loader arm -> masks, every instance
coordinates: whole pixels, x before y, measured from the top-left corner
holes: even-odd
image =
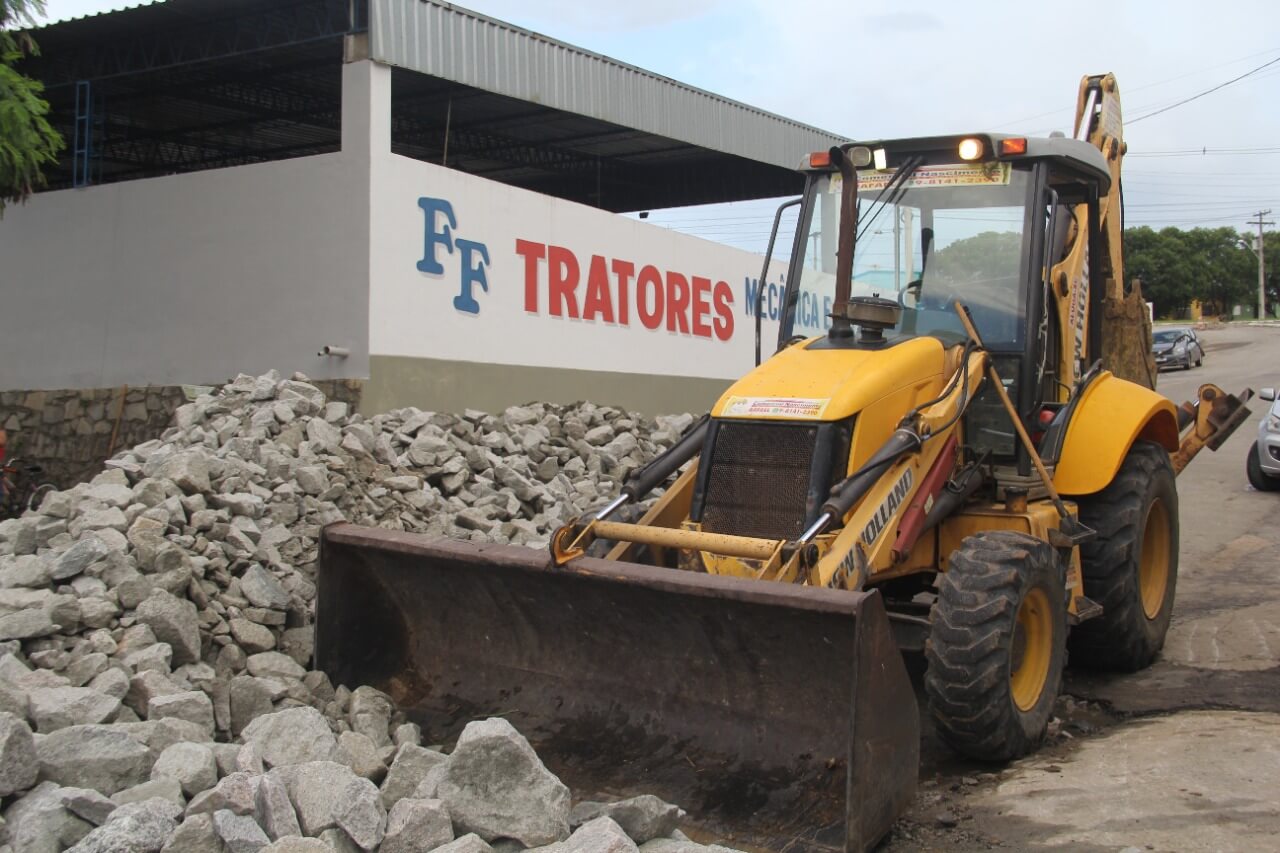
[[[1060,375],[1077,381],[1088,366],[1098,359],[1116,376],[1153,390],[1156,386],[1156,368],[1152,352],[1151,323],[1139,281],[1134,280],[1127,290],[1124,285],[1122,164],[1126,149],[1119,87],[1113,74],[1084,76],[1079,86],[1073,135],[1090,143],[1104,156],[1111,179],[1107,190],[1092,203],[1075,205],[1072,214],[1074,234],[1069,234],[1065,252],[1051,269],[1049,278],[1056,298],[1059,328],[1063,330],[1059,344]]]

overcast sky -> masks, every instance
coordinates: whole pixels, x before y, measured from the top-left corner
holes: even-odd
[[[845,136],[868,139],[987,130],[1047,135],[1052,129],[1070,133],[1078,79],[1085,73],[1115,72],[1122,91],[1129,155],[1124,164],[1127,225],[1230,226],[1243,230],[1255,212],[1271,208],[1280,216],[1280,1],[1266,0],[1208,3],[1198,0],[1082,0],[1058,3],[978,4],[916,0],[518,0],[472,0],[459,5],[693,85]],[[138,5],[107,0],[47,0],[51,20]],[[1146,116],[1269,63],[1274,64],[1207,95],[1156,115]]]

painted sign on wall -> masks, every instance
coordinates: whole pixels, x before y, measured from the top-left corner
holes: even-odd
[[[783,269],[778,263],[763,286],[759,285],[762,257],[628,218],[398,156],[387,155],[375,164],[372,201],[370,346],[371,354],[694,377],[735,378],[753,365],[755,299],[762,298],[764,351],[771,353],[782,305]],[[802,304],[800,328],[821,321],[819,305]]]

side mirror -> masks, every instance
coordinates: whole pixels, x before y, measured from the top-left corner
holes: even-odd
[[[1261,389],[1258,393],[1259,398],[1265,401],[1274,401],[1276,398],[1276,390],[1272,387],[1266,387]]]

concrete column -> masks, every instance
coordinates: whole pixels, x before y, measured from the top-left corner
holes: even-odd
[[[342,74],[342,152],[371,157],[375,154],[386,154],[390,152],[391,123],[391,68],[367,59],[344,63]]]

